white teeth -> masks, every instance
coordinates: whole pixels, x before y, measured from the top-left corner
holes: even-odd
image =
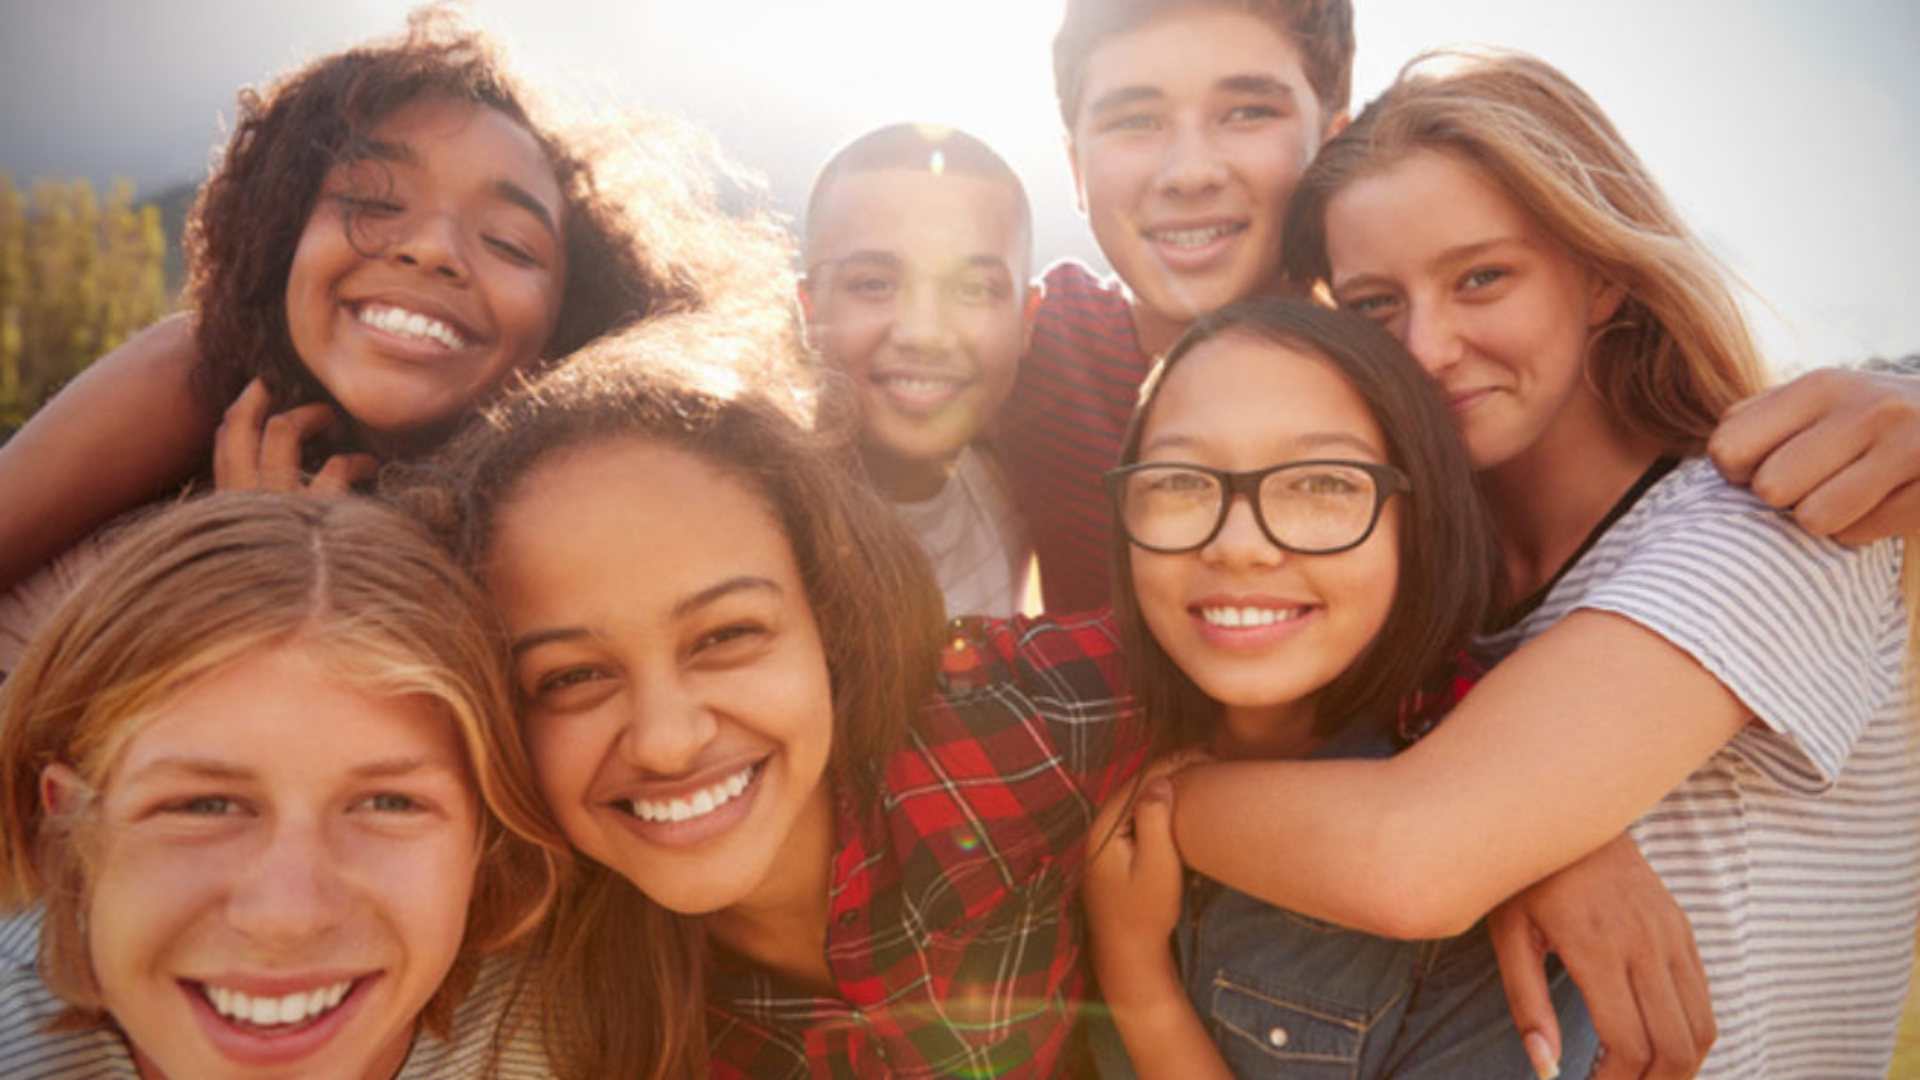
[[[369,304],[357,309],[356,316],[362,323],[388,333],[433,341],[450,349],[458,349],[466,344],[465,339],[450,325],[422,314],[387,305]]]
[[[927,396],[952,392],[959,384],[956,380],[900,375],[885,376],[881,381],[891,390],[908,395]]]
[[[1221,224],[1201,228],[1170,230],[1155,230],[1148,233],[1149,237],[1155,241],[1179,248],[1197,248],[1224,236],[1242,231],[1245,226],[1238,224]]]
[[[314,1019],[338,1006],[352,989],[352,980],[278,997],[253,996],[245,992],[210,984],[203,984],[203,994],[221,1016],[257,1027],[269,1027],[295,1025]]]
[[[696,791],[691,795],[665,800],[632,798],[624,804],[628,812],[644,821],[684,822],[708,815],[740,795],[752,780],[756,766],[749,766],[732,776]]]
[[[1202,618],[1210,625],[1231,628],[1264,627],[1283,621],[1290,621],[1304,615],[1306,608],[1277,609],[1254,607],[1207,607],[1201,609]]]

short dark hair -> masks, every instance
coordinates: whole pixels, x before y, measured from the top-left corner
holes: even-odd
[[[1005,185],[1014,197],[1022,245],[1029,245],[1032,237],[1032,211],[1023,183],[1006,161],[984,141],[960,129],[926,123],[898,123],[871,130],[838,150],[824,165],[814,181],[808,203],[805,226],[807,245],[811,245],[812,231],[834,183],[846,174],[892,168],[933,169],[936,156],[942,171],[987,179]]]
[[[1087,60],[1096,47],[1107,38],[1132,30],[1168,12],[1184,9],[1218,8],[1249,13],[1271,23],[1289,35],[1300,50],[1308,81],[1321,105],[1323,122],[1349,107],[1355,42],[1351,0],[1067,0],[1065,16],[1053,44],[1055,90],[1064,124],[1070,132],[1081,103]]]
[[[1355,662],[1320,693],[1318,723],[1323,734],[1391,707],[1467,644],[1494,603],[1500,565],[1497,539],[1478,495],[1469,459],[1450,414],[1428,376],[1397,340],[1364,318],[1297,299],[1264,298],[1234,303],[1198,320],[1150,375],[1122,446],[1121,465],[1138,462],[1143,433],[1168,373],[1201,344],[1227,334],[1242,335],[1305,350],[1328,361],[1362,400],[1383,433],[1388,458],[1410,481],[1399,529],[1398,589],[1384,626]],[[1112,526],[1115,611],[1140,707],[1155,726],[1153,738],[1157,753],[1202,742],[1218,720],[1221,707],[1184,673],[1153,637],[1142,616],[1131,573],[1131,548],[1118,521]]]

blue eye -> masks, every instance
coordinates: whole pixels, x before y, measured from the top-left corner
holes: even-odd
[[[390,792],[374,794],[365,800],[365,804],[369,809],[383,813],[405,813],[420,810],[421,804],[411,796]]]
[[[1497,283],[1508,276],[1508,272],[1498,268],[1480,268],[1468,272],[1461,280],[1462,287],[1470,290],[1481,289]]]
[[[1372,320],[1381,321],[1389,317],[1398,309],[1399,303],[1398,298],[1385,294],[1376,294],[1342,299],[1339,305],[1344,309]]]
[[[168,812],[191,816],[221,816],[236,812],[238,808],[237,801],[228,796],[209,795],[194,797],[177,801],[166,808]]]

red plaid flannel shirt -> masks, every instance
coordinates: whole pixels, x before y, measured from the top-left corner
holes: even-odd
[[[716,1077],[1041,1077],[1058,1073],[1087,986],[1082,955],[1083,926],[1074,900],[1093,814],[1143,762],[1143,738],[1126,689],[1115,632],[1105,617],[1007,624],[961,619],[943,665],[943,687],[914,724],[908,745],[888,760],[880,804],[867,815],[842,799],[832,874],[827,956],[839,996],[821,997],[738,962],[716,961],[709,1006],[711,1074]]]

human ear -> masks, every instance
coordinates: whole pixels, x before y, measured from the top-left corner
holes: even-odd
[[[1087,215],[1087,201],[1076,144],[1072,133],[1068,132],[1063,137],[1063,147],[1067,155],[1069,167],[1074,189],[1075,207],[1082,216]]]
[[[92,794],[91,789],[73,768],[63,763],[56,762],[47,766],[42,770],[39,781],[39,793],[43,811],[49,817],[73,813],[85,804]]]
[[[1590,284],[1590,301],[1587,316],[1589,328],[1600,327],[1614,318],[1627,297],[1627,290],[1624,285],[1595,273]]]
[[[1028,286],[1022,312],[1022,348],[1023,354],[1031,345],[1031,340],[1045,297],[1045,289],[1041,283],[1035,282]]]

